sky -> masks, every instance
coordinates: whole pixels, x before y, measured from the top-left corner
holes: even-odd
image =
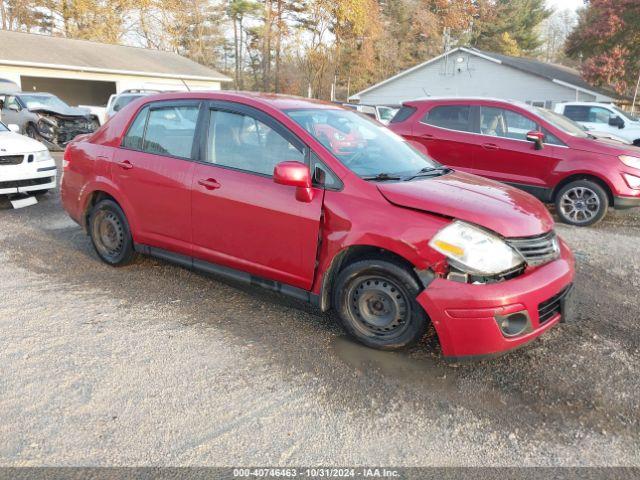
[[[578,8],[584,5],[584,0],[547,0],[546,2],[548,6],[553,8],[557,10],[564,10],[569,9],[574,11]]]

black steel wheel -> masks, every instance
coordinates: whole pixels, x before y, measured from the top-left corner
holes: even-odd
[[[421,289],[414,276],[402,265],[393,261],[372,259],[359,261],[345,267],[338,276],[333,292],[334,306],[346,330],[356,339],[367,346],[389,350],[400,349],[414,344],[422,338],[428,325],[427,316],[415,299]]]
[[[128,264],[133,260],[135,253],[129,226],[124,213],[116,202],[108,199],[101,201],[94,206],[90,214],[89,221],[89,232],[95,249],[101,259],[106,263],[113,266],[120,266]]]
[[[555,202],[556,206],[556,211],[562,222],[572,225],[579,226],[588,226],[593,225],[600,221],[606,214],[608,207],[608,196],[601,186],[594,182],[587,180],[577,180],[566,185],[557,193]]]
[[[25,132],[27,136],[33,139],[38,140],[39,136],[35,126],[31,124],[27,125],[26,130]]]

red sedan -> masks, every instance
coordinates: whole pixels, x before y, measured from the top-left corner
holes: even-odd
[[[436,160],[457,169],[507,183],[531,193],[544,202],[555,204],[557,213],[563,222],[578,226],[592,226],[604,217],[609,207],[620,209],[640,206],[640,149],[614,141],[596,138],[570,119],[545,109],[531,106],[524,103],[480,98],[434,98],[407,102],[391,122],[389,127]]]
[[[65,151],[62,198],[65,209],[88,232],[99,257],[112,266],[126,265],[139,253],[153,255],[191,268],[272,289],[335,311],[348,333],[367,346],[395,350],[418,342],[431,322],[437,331],[444,356],[474,356],[502,352],[528,342],[570,315],[574,262],[568,247],[554,234],[552,217],[538,200],[517,189],[442,166],[375,121],[335,105],[282,96],[221,92],[217,93],[175,93],[146,97],[129,105],[94,134],[74,141]],[[338,128],[363,140],[357,148],[347,149],[322,141],[327,131]]]

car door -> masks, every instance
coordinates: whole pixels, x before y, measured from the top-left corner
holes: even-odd
[[[192,189],[192,203],[194,258],[242,270],[251,274],[310,290],[314,277],[321,211],[324,191],[316,188],[309,204],[296,199],[295,188],[274,183],[272,178],[275,165],[283,161],[296,161],[308,163],[308,151],[304,144],[281,124],[259,110],[228,102],[212,102],[209,107],[204,145],[201,150],[201,160],[195,168]]]
[[[25,133],[24,132],[25,125],[22,125],[20,121],[20,111],[23,109],[16,97],[12,95],[7,95],[4,100],[2,109],[0,113],[0,118],[6,125],[11,124],[15,124],[19,125],[21,129],[21,133]]]
[[[426,147],[428,154],[440,163],[463,171],[474,172],[473,155],[474,145],[477,140],[475,133],[474,118],[478,107],[467,104],[457,104],[437,105],[428,110],[419,121],[413,127],[411,140],[419,143]]]
[[[528,131],[542,131],[540,126],[530,117],[511,109],[480,105],[480,148],[476,149],[475,161],[476,173],[486,177],[505,182],[515,184],[533,192],[540,188],[547,188],[547,179],[558,161],[559,149],[563,148],[562,143],[548,132],[549,140],[541,150],[537,150],[534,143],[525,139]]]
[[[123,140],[122,145],[114,154],[111,170],[113,180],[131,207],[135,227],[134,238],[136,242],[189,255],[191,254],[191,184],[194,167],[192,155],[197,124],[201,101],[158,102],[145,106],[136,116]]]

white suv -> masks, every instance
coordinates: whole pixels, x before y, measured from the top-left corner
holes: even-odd
[[[21,193],[41,194],[56,186],[57,169],[54,161],[45,145],[31,138],[15,133],[18,129],[18,125],[12,125],[11,129],[0,122],[0,195],[9,195]]]
[[[623,111],[613,104],[588,102],[566,102],[555,105],[555,112],[562,114],[584,126],[589,130],[610,133],[623,138],[637,146],[640,146],[640,120],[632,115]]]

